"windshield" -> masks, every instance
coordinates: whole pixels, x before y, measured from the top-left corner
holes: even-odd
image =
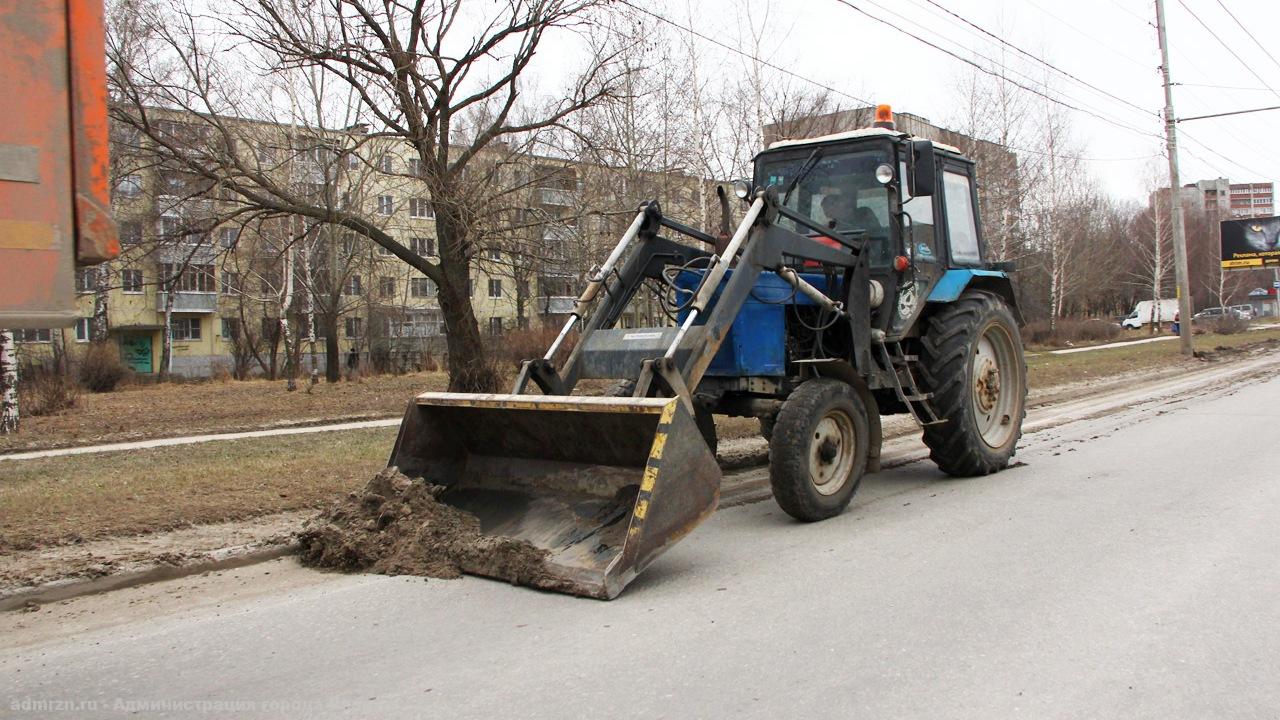
[[[875,179],[875,167],[890,163],[889,150],[884,148],[869,148],[850,151],[826,148],[787,197],[785,206],[811,219],[814,223],[846,236],[856,230],[866,230],[871,248],[870,261],[871,266],[885,266],[891,261],[889,191]],[[806,167],[809,153],[776,159],[761,158],[757,179],[761,185],[776,185],[783,192]],[[779,225],[802,234],[814,234],[810,231],[785,218],[778,218]]]

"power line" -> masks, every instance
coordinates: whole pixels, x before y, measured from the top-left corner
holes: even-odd
[[[876,104],[868,100],[861,98],[818,81],[806,77],[751,54],[741,49],[729,45],[685,25],[678,23],[649,10],[635,5],[627,0],[619,0],[621,4],[668,25],[691,34],[730,52],[734,53],[789,76],[809,83],[828,91],[869,106]]]
[[[1280,93],[1273,88],[1246,62],[1224,41],[1182,0],[1177,0],[1178,4],[1185,10],[1225,49],[1238,61],[1265,87],[1280,98]]]
[[[1267,111],[1280,110],[1280,106],[1270,106],[1266,107],[1240,110],[1226,111],[1204,115],[1196,116],[1180,117],[1175,120],[1178,122],[1215,118],[1254,113]]]
[[[1171,84],[1176,87],[1204,88],[1226,90],[1271,92],[1270,88],[1260,87],[1234,86],[1210,84],[1176,82]]]
[[[1120,57],[1146,70],[1150,70],[1151,62],[1136,59],[1131,56],[1117,50],[1112,46],[1099,40],[1096,36],[1077,27],[1046,9],[1033,0],[1026,0],[1026,2],[1062,25],[1068,27],[1095,44]]]
[[[1183,130],[1180,131],[1181,136],[1195,143],[1208,152],[1237,167],[1247,172],[1260,178],[1266,177],[1266,175],[1240,163],[1215,150],[1207,144]]]
[[[1259,41],[1223,2],[1222,0],[1215,0],[1218,4],[1231,18],[1240,28],[1272,61],[1280,69],[1280,60],[1277,60],[1263,44]]]
[[[1159,114],[1151,111],[1090,83],[1036,55],[1029,52],[958,14],[942,5],[935,0],[923,0],[929,4],[939,9],[994,40],[1082,85],[1144,113],[1152,115],[1158,118]]]
[[[1040,90],[1023,84],[1004,76],[956,53],[870,13],[847,0],[834,0],[837,2],[877,22],[885,25],[966,64],[970,65],[982,72],[1007,82],[1051,102],[1092,117],[1107,123],[1140,135],[1159,138],[1157,134],[1137,128],[1116,119],[1106,117],[1096,112],[1082,108],[1054,97]]]

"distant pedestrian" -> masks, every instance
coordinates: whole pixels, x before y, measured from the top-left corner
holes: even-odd
[[[352,346],[348,354],[346,365],[349,370],[354,370],[357,368],[359,360],[359,355],[355,346]]]

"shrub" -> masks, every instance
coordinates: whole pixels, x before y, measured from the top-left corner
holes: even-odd
[[[1061,319],[1056,322],[1056,327],[1051,331],[1048,321],[1037,321],[1027,324],[1022,330],[1023,341],[1026,345],[1060,347],[1110,341],[1118,338],[1122,332],[1120,326],[1113,322],[1097,319]]]
[[[129,370],[120,359],[118,348],[114,344],[107,342],[97,342],[90,345],[80,362],[79,377],[81,384],[90,391],[99,393],[110,392],[129,374]]]
[[[1250,324],[1248,320],[1233,313],[1228,314],[1213,321],[1209,328],[1216,334],[1229,335],[1236,334],[1247,331]]]
[[[523,360],[542,357],[558,335],[562,325],[558,324],[553,325],[537,326],[515,330],[503,334],[495,344],[495,358],[499,364],[518,366]],[[557,357],[561,357],[572,350],[577,337],[576,333],[570,335],[562,346]]]
[[[20,408],[23,413],[33,416],[53,415],[75,407],[79,399],[80,389],[69,375],[58,371],[54,367],[38,364],[24,364],[19,373]]]

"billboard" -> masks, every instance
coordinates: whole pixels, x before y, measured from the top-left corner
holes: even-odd
[[[1220,232],[1221,242],[1221,267],[1226,268],[1246,268],[1280,267],[1280,217],[1266,217],[1225,221],[1221,222]]]

